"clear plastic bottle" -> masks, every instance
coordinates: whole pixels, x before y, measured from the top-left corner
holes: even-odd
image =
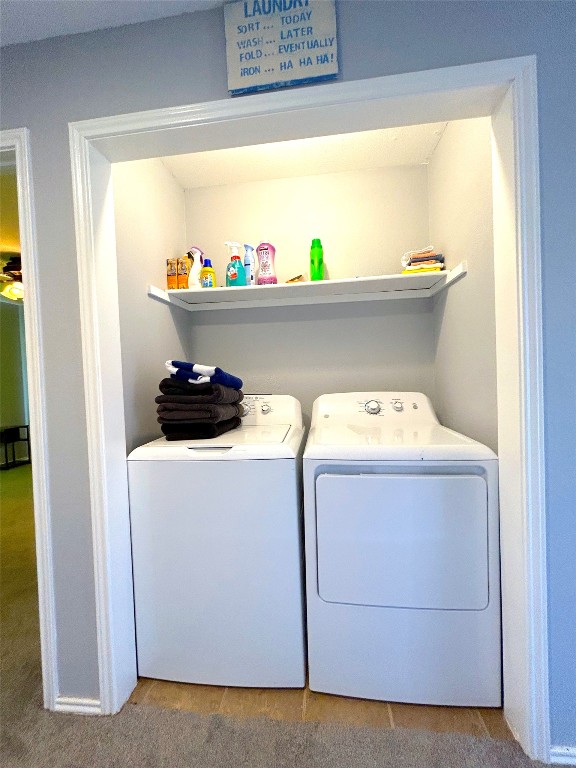
[[[244,259],[244,263],[246,283],[247,286],[254,286],[256,283],[256,268],[254,252],[254,248],[249,244],[244,244],[245,252]]]
[[[323,280],[324,276],[323,247],[319,238],[314,238],[311,243],[310,256],[310,278],[312,281]]]
[[[192,246],[187,255],[191,261],[188,282],[188,288],[195,288],[201,286],[201,272],[203,264],[203,250],[196,246]]]

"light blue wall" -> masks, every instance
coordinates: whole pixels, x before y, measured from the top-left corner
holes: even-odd
[[[2,53],[2,128],[30,128],[39,249],[43,341],[46,358],[47,414],[50,456],[49,481],[55,550],[61,693],[72,696],[98,696],[98,686],[87,467],[77,281],[67,126],[68,121],[227,98],[224,31],[221,8],[197,14],[4,49]],[[550,688],[552,740],[555,744],[576,745],[576,655],[573,648],[576,629],[576,502],[575,455],[576,407],[574,259],[576,196],[576,46],[576,4],[569,2],[367,2],[346,0],[337,4],[342,79],[349,80],[534,54],[538,60],[542,221],[548,556],[550,616]]]

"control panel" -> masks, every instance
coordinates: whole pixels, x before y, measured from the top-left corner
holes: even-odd
[[[245,394],[241,404],[244,410],[243,422],[247,424],[285,424],[302,425],[300,404],[296,399],[287,395]]]
[[[328,419],[333,418],[353,420],[355,415],[363,422],[367,419],[385,419],[400,423],[411,421],[434,423],[438,422],[430,401],[427,396],[422,393],[410,392],[358,392],[356,393],[341,393],[324,395],[317,399],[314,405],[313,419]]]
[[[399,398],[392,398],[386,401],[381,399],[373,398],[365,401],[359,400],[360,410],[371,415],[384,415],[387,411],[391,410],[397,413],[402,413],[406,407],[410,407],[414,410],[418,410],[419,406],[417,402],[407,403],[403,399],[398,397]]]

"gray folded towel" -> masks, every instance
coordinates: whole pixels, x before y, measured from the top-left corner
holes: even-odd
[[[192,385],[186,382],[171,378],[166,378],[161,380],[159,387],[162,394],[156,397],[156,403],[175,402],[202,403],[234,403],[242,401],[243,397],[243,391],[215,383],[204,383]],[[186,398],[182,401],[180,398]]]
[[[162,403],[157,407],[158,423],[162,423],[178,421],[179,422],[194,422],[199,421],[215,423],[241,416],[242,412],[242,406],[233,404],[212,404],[208,403],[195,405],[176,403]]]

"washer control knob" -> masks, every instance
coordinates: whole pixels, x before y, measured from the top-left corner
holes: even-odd
[[[267,403],[263,403],[261,406],[261,413],[265,415],[271,412],[271,406]]]
[[[365,411],[370,414],[378,414],[381,409],[380,403],[376,400],[370,400],[365,403]]]
[[[400,401],[393,401],[392,404],[393,409],[397,412],[402,412],[403,410],[403,403]]]

